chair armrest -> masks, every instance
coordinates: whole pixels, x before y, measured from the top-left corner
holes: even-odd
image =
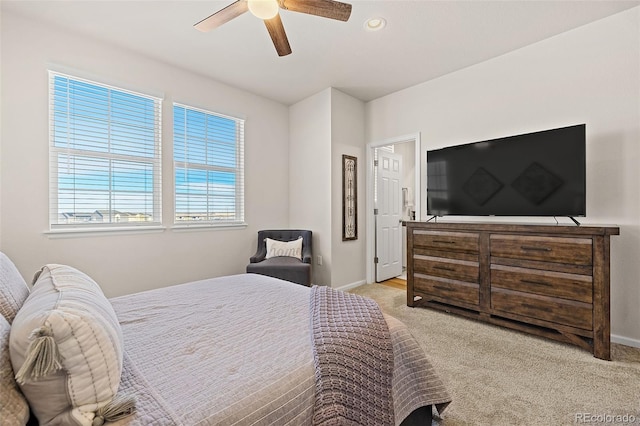
[[[250,263],[258,263],[266,259],[266,249],[258,249],[258,250],[254,255],[250,257]]]
[[[303,243],[302,254],[301,252],[302,257],[302,261],[303,263],[312,264],[312,250],[310,238],[308,238],[308,243],[306,244]]]

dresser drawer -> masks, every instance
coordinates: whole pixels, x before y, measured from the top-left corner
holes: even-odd
[[[414,230],[413,234],[414,246],[419,247],[426,247],[432,249],[454,251],[460,251],[472,253],[477,253],[479,245],[479,235],[475,233],[452,232],[438,231],[432,231]]]
[[[490,236],[490,253],[492,258],[511,258],[536,261],[551,262],[578,265],[592,265],[592,240],[587,238],[572,238],[516,235],[505,235],[495,234]]]
[[[490,280],[492,288],[502,288],[547,296],[556,297],[588,303],[592,303],[593,295],[592,276],[581,275],[505,266],[499,265],[491,265],[491,275]]]
[[[419,255],[414,255],[414,273],[418,273],[426,275],[452,279],[460,281],[472,282],[477,284],[479,277],[479,266],[478,262]]]
[[[592,304],[520,292],[506,289],[496,288],[491,288],[491,307],[494,314],[499,314],[499,312],[504,312],[510,314],[514,314],[562,325],[588,330],[593,330],[593,308]]]
[[[477,306],[479,303],[479,285],[470,283],[419,274],[414,274],[414,288],[416,292],[423,293],[426,299],[434,297],[454,305],[470,305]]]
[[[477,263],[479,262],[479,254],[459,251],[450,251],[431,249],[423,247],[414,249],[414,256],[419,255],[438,258],[449,259],[462,260]]]

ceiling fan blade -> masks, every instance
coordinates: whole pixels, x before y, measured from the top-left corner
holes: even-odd
[[[292,52],[286,33],[279,14],[278,13],[275,17],[264,21],[265,24],[270,35],[277,52],[279,56],[286,56]]]
[[[350,4],[332,0],[278,0],[279,4],[282,9],[309,14],[342,21],[348,21],[353,6]]]
[[[208,32],[235,18],[248,11],[248,4],[246,0],[238,0],[233,3],[195,24],[194,25],[195,28],[203,32]]]

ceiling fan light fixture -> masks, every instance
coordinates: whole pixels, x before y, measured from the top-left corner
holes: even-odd
[[[345,22],[349,19],[353,5],[336,0],[235,0],[234,2],[193,25],[198,31],[208,32],[242,15],[248,11],[263,21],[279,56],[291,55],[292,51],[279,13],[280,8],[287,10]]]
[[[279,6],[277,0],[248,0],[248,8],[251,13],[255,16],[261,19],[266,20],[274,18],[278,13]]]
[[[366,30],[373,31],[377,31],[383,29],[386,25],[386,21],[385,19],[380,17],[375,17],[377,18],[371,18],[366,21],[364,25]]]

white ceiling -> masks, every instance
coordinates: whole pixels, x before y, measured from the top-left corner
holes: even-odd
[[[365,102],[486,60],[638,5],[640,1],[587,0],[463,1],[399,0],[351,1],[353,8],[350,20],[346,23],[288,11],[280,12],[293,52],[287,57],[278,57],[263,23],[248,12],[209,33],[200,33],[192,25],[234,1],[232,0],[164,1],[28,0],[2,0],[2,13],[13,12],[41,21],[46,21],[192,71],[286,104],[293,104],[328,87],[334,87]],[[383,16],[389,24],[380,32],[365,31],[364,24],[366,18]]]

